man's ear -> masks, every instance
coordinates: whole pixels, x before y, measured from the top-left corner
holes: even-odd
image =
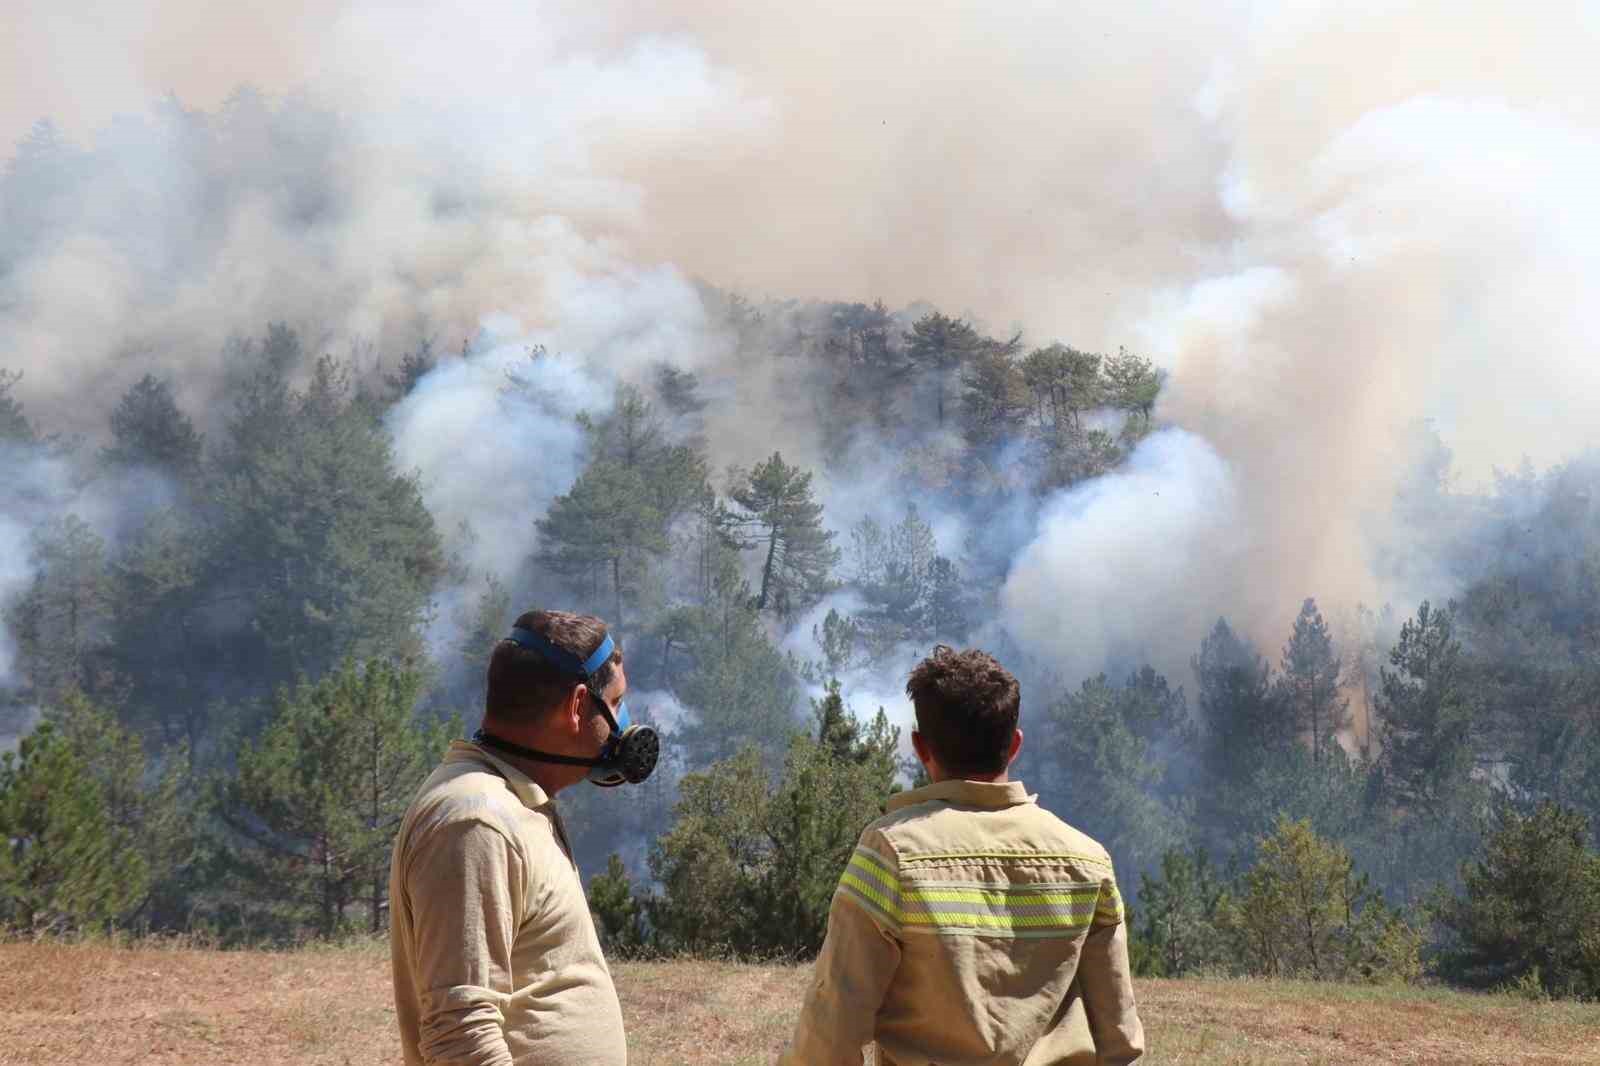
[[[1010,746],[1007,762],[1008,767],[1016,759],[1021,749],[1023,741],[1023,733],[1021,729],[1014,729],[1014,734]]]
[[[589,698],[587,686],[581,682],[572,691],[562,709],[561,724],[563,731],[576,735],[583,730],[586,717],[585,711]]]

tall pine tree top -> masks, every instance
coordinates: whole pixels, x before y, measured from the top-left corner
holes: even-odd
[[[168,383],[147,374],[122,397],[110,420],[114,443],[102,452],[102,458],[112,465],[149,467],[186,479],[198,471],[204,441],[186,414],[178,407]]]
[[[788,465],[776,451],[769,459],[748,472],[733,471],[730,498],[741,510],[735,525],[742,547],[763,549],[762,574],[756,604],[758,610],[773,609],[784,615],[801,610],[818,601],[832,586],[832,570],[840,558],[840,550],[833,545],[834,533],[822,527],[823,506],[813,498],[810,472]]]

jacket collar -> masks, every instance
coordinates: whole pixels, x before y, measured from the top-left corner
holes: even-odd
[[[917,804],[936,801],[962,806],[995,809],[1035,802],[1038,797],[1029,794],[1021,781],[1011,781],[999,783],[950,779],[897,794],[888,799],[886,807],[890,811]]]
[[[454,740],[451,744],[446,757],[446,762],[472,761],[487,765],[505,779],[520,802],[531,810],[549,805],[552,801],[548,794],[517,765],[519,760],[497,754],[464,740]]]

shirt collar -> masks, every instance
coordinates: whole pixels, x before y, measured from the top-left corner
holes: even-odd
[[[531,810],[550,805],[551,797],[517,765],[521,760],[491,752],[480,746],[463,740],[454,740],[451,744],[445,761],[473,761],[487,764],[504,778],[519,801]]]
[[[942,781],[897,794],[888,799],[886,807],[891,811],[921,803],[936,801],[962,806],[996,809],[1035,802],[1037,797],[1028,793],[1022,781],[985,782],[956,779]]]

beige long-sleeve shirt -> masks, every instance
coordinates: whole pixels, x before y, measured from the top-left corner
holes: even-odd
[[[949,780],[897,795],[889,800],[888,813],[865,830],[834,895],[826,938],[791,1046],[781,1066],[861,1066],[863,1046],[876,1041],[882,1066],[1121,1066],[1141,1057],[1144,1035],[1134,1002],[1122,905],[1109,856],[1101,846],[1038,806],[1020,782],[991,783]]]
[[[626,1066],[626,1045],[620,1007],[557,809],[542,789],[510,761],[458,740],[422,787],[403,820],[394,849],[390,880],[391,944],[396,1008],[407,1066]]]

